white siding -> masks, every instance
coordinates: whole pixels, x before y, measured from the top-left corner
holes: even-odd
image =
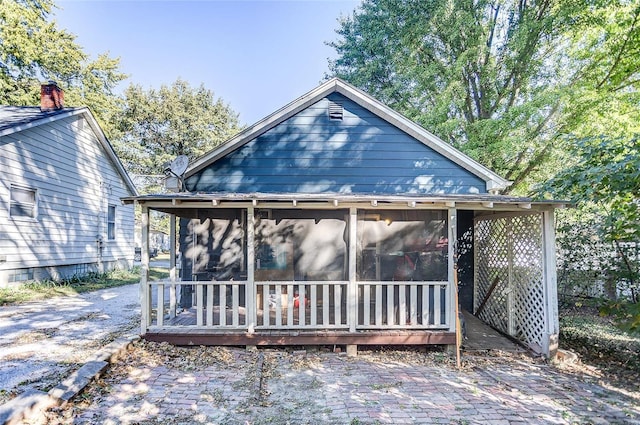
[[[133,206],[122,206],[119,197],[132,195],[121,175],[103,148],[98,138],[82,115],[58,120],[0,138],[0,254],[6,258],[6,262],[0,262],[0,271],[20,268],[43,267],[116,261],[133,259],[133,241],[134,217]],[[9,217],[10,188],[12,184],[37,189],[37,216],[35,220]],[[116,239],[109,241],[107,237],[107,209],[109,204],[116,205]],[[99,234],[103,236],[103,250],[100,258],[97,240]]]

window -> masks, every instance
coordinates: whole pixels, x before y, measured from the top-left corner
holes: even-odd
[[[108,205],[107,224],[107,236],[108,240],[115,240],[116,224],[116,205]]]
[[[11,217],[36,218],[36,190],[28,188],[24,188],[13,186],[11,186],[10,215]]]
[[[10,283],[26,281],[33,280],[34,278],[34,269],[18,269],[9,273],[8,278],[8,282]]]

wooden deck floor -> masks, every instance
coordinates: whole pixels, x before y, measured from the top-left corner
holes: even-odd
[[[463,310],[467,329],[467,337],[462,343],[464,351],[478,351],[497,350],[511,352],[526,352],[527,350],[521,345],[512,341],[512,340],[495,330],[473,315],[469,312]]]
[[[370,330],[354,332],[350,332],[346,329],[318,330],[297,329],[281,330],[260,330],[259,325],[255,332],[249,333],[242,329],[246,324],[246,310],[240,306],[239,311],[238,329],[220,328],[214,329],[195,326],[197,312],[194,307],[180,312],[174,319],[165,318],[164,326],[152,326],[143,337],[147,340],[161,342],[165,341],[177,345],[228,345],[241,346],[245,345],[268,346],[297,345],[432,345],[436,344],[447,345],[455,343],[455,334],[447,331],[437,330]],[[220,323],[220,307],[214,307],[212,317],[215,324]],[[232,324],[233,312],[227,308],[226,315],[226,325]],[[262,311],[258,312],[258,325],[262,324]],[[275,319],[271,311],[270,323],[274,323]],[[294,316],[293,326],[297,325],[297,316]],[[286,309],[283,309],[283,316],[286,317]]]
[[[173,319],[164,321],[167,326],[150,328],[144,336],[147,340],[161,342],[165,341],[177,345],[225,345],[239,346],[254,345],[258,346],[311,345],[423,345],[440,344],[444,345],[455,344],[455,334],[447,331],[431,330],[370,330],[353,333],[343,330],[329,330],[315,331],[303,330],[259,331],[249,333],[243,330],[213,330],[195,327],[197,311],[193,308],[182,312]],[[490,327],[467,311],[464,312],[467,331],[467,337],[463,342],[463,350],[468,351],[477,351],[498,350],[510,352],[527,352],[525,348]],[[214,322],[219,324],[219,309],[214,308]],[[227,324],[231,323],[231,311],[226,310]],[[245,313],[242,307],[240,325],[244,325]]]

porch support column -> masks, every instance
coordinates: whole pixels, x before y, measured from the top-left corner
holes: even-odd
[[[558,312],[557,289],[556,260],[554,218],[554,210],[543,212],[542,222],[543,260],[544,298],[545,331],[543,335],[542,345],[542,352],[549,358],[554,358],[557,352],[558,346],[559,327]]]
[[[349,240],[348,265],[349,285],[347,293],[348,301],[348,313],[347,318],[350,332],[356,332],[357,316],[358,318],[357,309],[358,304],[357,295],[357,281],[356,268],[357,246],[357,210],[354,206],[350,208],[349,223]]]
[[[245,293],[247,313],[247,329],[248,333],[254,333],[255,327],[257,323],[256,298],[255,273],[255,232],[254,211],[254,207],[250,206],[247,209],[247,220],[246,224],[247,228],[247,281]]]
[[[149,273],[149,208],[143,205],[142,207],[141,224],[141,277],[139,291],[140,289],[141,315],[141,333],[143,336],[146,332],[150,323],[150,308],[149,283],[148,279]]]
[[[457,289],[455,286],[454,277],[454,273],[456,273],[457,237],[457,212],[456,208],[449,208],[448,212],[448,286],[449,290],[447,292],[448,300],[447,304],[448,312],[449,332],[456,332],[456,305],[455,305],[457,297],[455,292]]]
[[[506,220],[507,258],[508,275],[506,301],[507,303],[507,334],[515,337],[516,334],[515,329],[515,314],[514,289],[516,285],[514,278],[514,233],[513,225],[514,217],[510,217]]]
[[[170,245],[170,268],[169,272],[170,278],[169,301],[169,312],[170,318],[175,318],[176,314],[176,243],[176,216],[170,213],[169,218],[170,231],[169,229]]]

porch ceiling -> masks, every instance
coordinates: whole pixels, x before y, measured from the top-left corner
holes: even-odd
[[[124,204],[138,203],[152,209],[181,216],[187,215],[185,210],[208,208],[248,208],[246,207],[301,209],[331,209],[355,207],[359,208],[402,209],[438,209],[455,208],[464,210],[512,212],[535,211],[546,211],[571,205],[568,201],[553,200],[547,201],[533,201],[529,198],[486,194],[464,195],[424,195],[410,194],[388,195],[366,195],[322,193],[316,194],[294,193],[279,194],[263,193],[175,193],[171,194],[155,194],[120,198]]]

